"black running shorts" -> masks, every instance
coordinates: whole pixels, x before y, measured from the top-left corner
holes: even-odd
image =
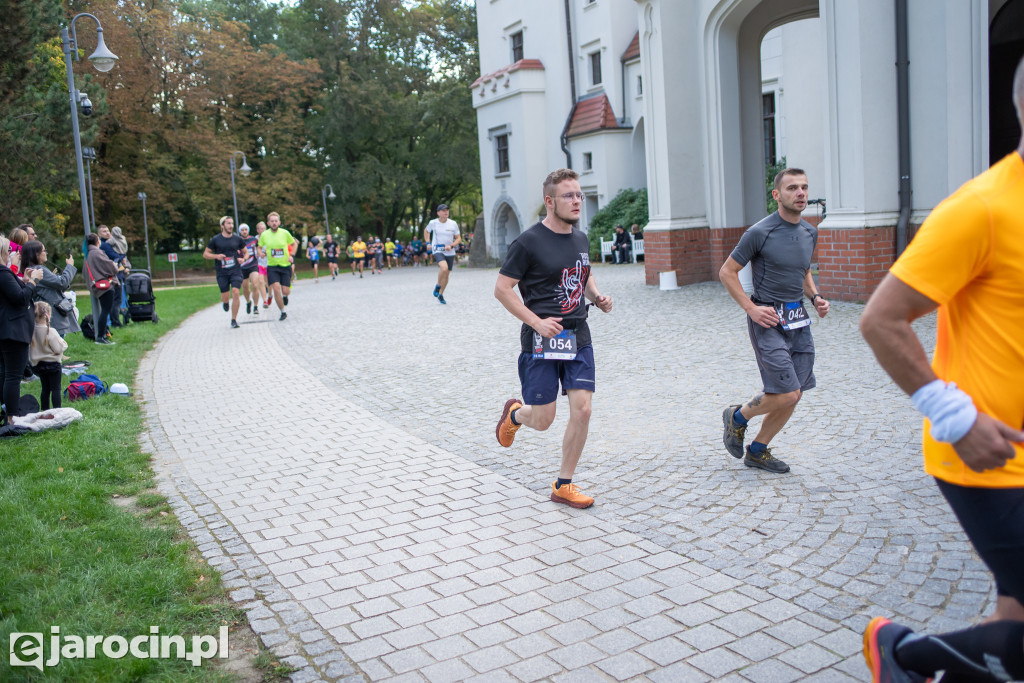
[[[291,273],[291,266],[267,266],[267,277],[268,285],[272,285],[278,283],[283,287],[290,287]]]
[[[449,271],[453,270],[454,264],[454,256],[449,256],[445,255],[441,252],[434,252],[433,256],[436,263],[439,264],[442,262],[446,262]]]
[[[939,489],[947,500],[974,548],[993,574],[998,595],[1012,597],[1024,605],[1024,534],[1024,488],[980,488],[960,486],[936,479]]]
[[[226,293],[232,288],[237,289],[241,287],[243,279],[242,270],[238,265],[228,268],[218,268],[216,272],[217,283],[221,293]]]

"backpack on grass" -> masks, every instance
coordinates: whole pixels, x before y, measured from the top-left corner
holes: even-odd
[[[85,399],[106,393],[107,389],[103,381],[94,375],[88,374],[82,374],[75,380],[69,383],[68,387],[63,392],[65,397],[70,401]]]
[[[95,339],[94,323],[93,315],[89,314],[81,321],[80,326],[83,335],[86,339],[93,340]]]

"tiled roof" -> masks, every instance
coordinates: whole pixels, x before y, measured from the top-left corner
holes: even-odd
[[[637,32],[621,58],[621,62],[627,62],[640,57],[640,53],[639,32]]]
[[[576,103],[570,118],[570,122],[565,135],[570,137],[604,129],[615,129],[620,127],[607,96],[603,94],[582,100]]]
[[[537,59],[522,59],[495,71],[481,76],[472,83],[471,89],[482,83],[507,73],[509,73],[520,70],[545,70],[541,61]]]

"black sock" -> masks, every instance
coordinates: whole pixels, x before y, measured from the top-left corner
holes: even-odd
[[[510,419],[513,425],[520,425],[520,423],[516,421],[515,416],[518,409],[517,409],[510,411]]]
[[[979,680],[999,681],[1024,679],[1024,621],[999,621],[948,634],[929,636],[911,636],[896,648],[896,659],[901,666],[925,675],[931,675],[943,669],[949,676],[958,675],[975,676]]]
[[[570,483],[571,483],[572,479],[570,478],[566,479],[562,478],[558,478],[556,482],[556,488],[559,488]]]

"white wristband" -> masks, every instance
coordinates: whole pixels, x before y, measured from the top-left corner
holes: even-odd
[[[931,422],[931,435],[936,441],[951,443],[958,441],[968,433],[976,421],[978,412],[970,396],[961,390],[952,381],[948,384],[939,378],[918,389],[912,396],[913,406]]]

